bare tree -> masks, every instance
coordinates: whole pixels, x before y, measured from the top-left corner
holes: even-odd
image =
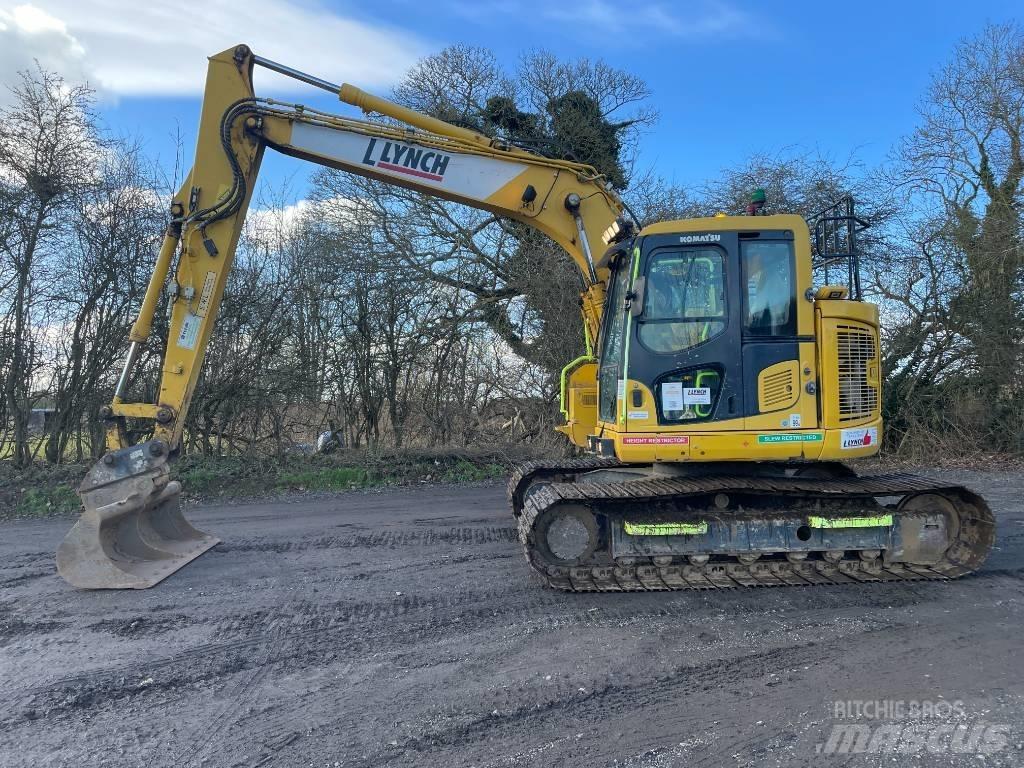
[[[959,43],[950,61],[937,73],[919,109],[921,124],[900,148],[899,175],[935,224],[932,239],[942,238],[949,245],[947,260],[962,271],[962,284],[954,295],[953,310],[962,333],[970,340],[976,365],[976,385],[991,404],[1012,403],[1022,391],[1022,344],[1024,340],[1024,314],[1021,309],[1024,260],[1021,249],[1022,215],[1024,208],[1024,31],[1018,24],[990,24],[977,36]],[[994,422],[1003,420],[999,406],[990,409]],[[1012,427],[1002,441],[1016,439]]]
[[[54,412],[49,427],[45,451],[46,459],[55,463],[63,459],[72,436],[76,438],[75,458],[81,462],[86,450],[80,435],[84,423],[95,420],[96,411],[109,397],[117,365],[124,355],[126,333],[148,281],[148,272],[154,260],[164,213],[140,161],[138,147],[112,142],[96,164],[96,183],[76,197],[75,205],[66,212],[62,266],[51,285],[42,292],[53,324],[62,330],[53,341],[52,373],[49,389]],[[92,453],[103,447],[99,439],[87,443]]]
[[[40,69],[20,73],[18,84],[12,87],[12,104],[0,111],[0,175],[8,222],[2,229],[2,257],[9,264],[6,271],[14,277],[2,297],[5,331],[9,338],[2,370],[4,402],[12,427],[13,459],[20,467],[31,461],[28,427],[33,401],[33,389],[41,361],[38,336],[45,323],[37,324],[39,289],[45,277],[61,267],[59,263],[45,263],[48,249],[60,236],[59,217],[83,190],[95,184],[94,167],[101,144],[91,111],[92,93],[86,86],[69,86],[58,76]]]

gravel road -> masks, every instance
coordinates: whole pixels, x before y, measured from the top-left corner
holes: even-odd
[[[981,573],[961,581],[668,593],[567,595],[542,588],[528,573],[500,487],[425,488],[192,508],[187,515],[224,543],[153,589],[136,592],[77,592],[56,577],[52,556],[69,520],[0,522],[0,765],[11,766],[688,766],[1024,765],[1024,476],[962,472],[957,478],[986,495],[999,519],[997,548]],[[866,729],[873,753],[846,755],[836,736],[847,724]]]

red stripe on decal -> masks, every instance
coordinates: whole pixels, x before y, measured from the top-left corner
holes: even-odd
[[[396,165],[384,162],[378,162],[377,166],[386,169],[411,175],[436,181],[443,181],[444,177],[440,175],[424,172],[419,170]]]

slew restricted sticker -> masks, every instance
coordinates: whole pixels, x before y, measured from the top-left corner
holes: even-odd
[[[628,445],[688,445],[690,440],[689,436],[677,436],[675,437],[622,437],[622,443]]]
[[[841,432],[841,449],[853,449],[866,447],[876,445],[878,440],[877,431],[877,427],[862,428],[844,429]]]
[[[781,443],[804,442],[819,442],[823,440],[823,433],[781,433],[779,434],[764,434],[758,435],[757,440],[761,444]]]

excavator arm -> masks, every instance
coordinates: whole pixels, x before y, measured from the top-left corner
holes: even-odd
[[[129,335],[129,352],[111,404],[100,411],[106,427],[106,454],[88,473],[80,490],[85,510],[58,550],[58,572],[73,585],[88,588],[146,588],[167,577],[218,542],[189,525],[180,512],[180,484],[170,480],[169,458],[179,450],[184,426],[265,149],[269,147],[287,155],[482,209],[536,228],[564,248],[579,269],[582,279],[582,312],[588,340],[597,338],[608,272],[598,264],[592,248],[627,227],[622,204],[601,175],[590,166],[535,155],[494,138],[429,117],[346,85],[339,86],[259,57],[243,45],[211,57],[203,103],[194,165],[171,205],[171,217],[140,311]],[[258,65],[337,94],[342,101],[393,120],[388,123],[352,119],[256,96],[251,78]],[[156,403],[126,403],[127,386],[143,345],[148,341],[159,299],[166,289],[170,303],[170,325]],[[124,426],[127,418],[153,421],[153,439],[132,446]]]

